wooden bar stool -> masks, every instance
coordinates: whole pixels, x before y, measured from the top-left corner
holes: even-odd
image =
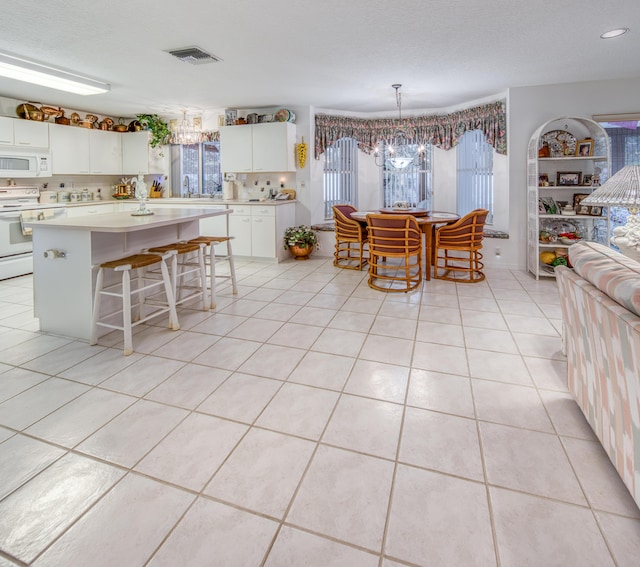
[[[210,282],[211,307],[213,310],[216,306],[216,278],[221,279],[231,279],[232,287],[232,294],[238,294],[235,269],[231,243],[233,236],[200,236],[189,241],[191,243],[203,244],[209,248]],[[229,275],[221,275],[216,272],[216,263],[222,261],[227,261],[229,265]],[[216,254],[215,246],[222,243],[226,244],[226,255],[222,255]]]
[[[175,297],[175,304],[179,305],[196,298],[201,298],[203,312],[209,310],[209,304],[206,277],[205,257],[204,253],[205,245],[200,243],[179,242],[151,248],[148,252],[164,254],[168,253],[172,254],[170,268],[172,287]],[[191,292],[182,297],[183,290],[190,290]],[[196,278],[199,280],[197,286],[192,283]],[[196,255],[195,259],[189,255]]]
[[[116,330],[122,330],[124,334],[124,355],[130,355],[133,351],[132,328],[152,318],[165,313],[169,312],[169,326],[174,330],[178,330],[179,326],[170,276],[166,263],[167,255],[142,253],[100,264],[97,275],[92,316],[92,326],[90,342],[93,345],[97,343],[97,328],[100,326]],[[103,295],[121,299],[123,309],[104,315],[101,320],[100,312]],[[105,269],[123,274],[120,282],[104,286]],[[161,281],[147,273],[147,267],[159,265],[162,276]],[[106,322],[111,318],[122,313],[122,324]],[[149,296],[155,296],[164,292],[167,301],[151,300]],[[145,315],[143,311],[145,306],[157,307]],[[131,287],[131,270],[135,270],[133,279],[135,286]],[[138,311],[132,323],[132,308]],[[137,295],[138,299],[132,303],[132,297]]]

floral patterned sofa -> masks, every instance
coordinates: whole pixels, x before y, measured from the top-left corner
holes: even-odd
[[[569,259],[574,269],[563,267],[556,268],[564,326],[564,341],[568,362],[568,385],[582,411],[636,502],[640,507],[640,263],[597,243],[580,241],[569,248]]]

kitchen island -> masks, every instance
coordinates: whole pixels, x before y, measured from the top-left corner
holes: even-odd
[[[96,266],[103,262],[138,253],[145,248],[193,238],[199,235],[199,221],[204,218],[229,214],[231,210],[221,210],[204,207],[178,207],[158,210],[151,216],[132,216],[130,212],[120,212],[36,221],[27,224],[33,231],[34,275],[34,312],[40,323],[40,331],[86,340],[90,339],[92,308]]]

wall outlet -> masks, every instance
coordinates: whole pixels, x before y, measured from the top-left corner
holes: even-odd
[[[498,247],[496,247],[495,250],[495,255],[496,257],[500,257],[501,255],[501,249]]]

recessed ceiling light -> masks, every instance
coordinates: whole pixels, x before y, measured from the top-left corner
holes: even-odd
[[[626,28],[619,28],[607,31],[599,36],[603,39],[607,39],[617,37],[622,35],[628,32],[629,28],[624,27]]]

